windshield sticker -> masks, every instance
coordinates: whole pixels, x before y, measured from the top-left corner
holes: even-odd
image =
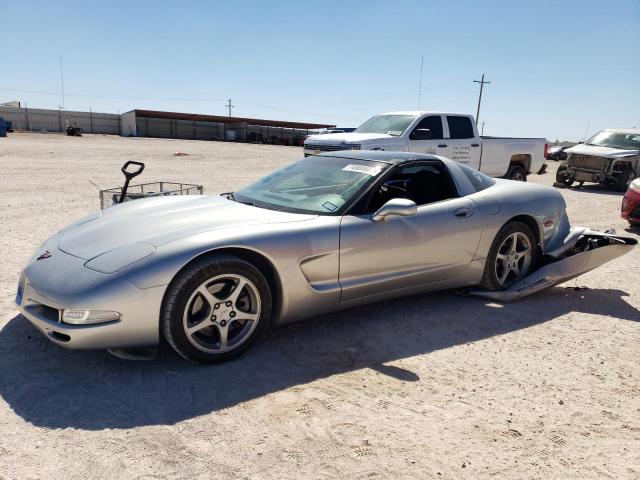
[[[344,171],[348,171],[360,173],[372,176],[378,175],[382,169],[382,166],[373,166],[353,164],[349,164],[342,169]]]
[[[329,203],[328,201],[321,205],[325,208],[330,211],[335,211],[338,207],[330,202]]]

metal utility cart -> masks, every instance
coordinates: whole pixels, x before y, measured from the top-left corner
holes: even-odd
[[[130,180],[141,174],[145,167],[144,163],[133,161],[128,161],[123,166],[121,170],[125,177],[125,182],[123,187],[118,187],[100,190],[99,194],[100,200],[100,208],[104,209],[123,202],[144,198],[159,196],[180,195],[203,195],[203,186],[199,185],[165,181],[144,183],[143,184],[129,185]],[[138,166],[136,170],[127,170],[131,166]]]

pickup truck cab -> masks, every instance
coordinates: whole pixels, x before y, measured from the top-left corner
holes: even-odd
[[[480,137],[473,116],[464,114],[420,111],[400,111],[377,115],[367,121],[353,132],[309,136],[304,143],[304,155],[308,156],[327,151],[348,150],[369,150],[402,151],[439,155],[467,165],[491,176],[525,181],[529,173],[544,173],[546,167],[545,160],[547,145],[546,138],[516,138]]]

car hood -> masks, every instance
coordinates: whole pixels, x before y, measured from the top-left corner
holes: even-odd
[[[305,143],[321,144],[324,143],[332,144],[339,143],[356,143],[368,140],[376,140],[386,138],[393,138],[393,136],[388,134],[364,133],[358,133],[352,132],[350,133],[341,133],[318,135],[312,135],[305,140]]]
[[[594,156],[605,158],[617,158],[638,155],[640,150],[631,150],[607,147],[596,146],[583,144],[579,144],[566,150],[567,153]]]
[[[60,232],[58,243],[60,250],[80,258],[89,259],[116,248],[133,243],[145,243],[157,246],[188,236],[216,229],[237,227],[244,228],[254,225],[308,220],[317,216],[289,213],[259,208],[229,200],[219,196],[169,196],[136,200],[112,207],[81,220],[67,227]]]

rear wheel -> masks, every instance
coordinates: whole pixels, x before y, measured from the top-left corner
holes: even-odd
[[[188,360],[204,363],[217,363],[232,359],[245,351],[264,333],[270,322],[272,301],[268,283],[260,271],[251,264],[237,257],[224,256],[204,258],[195,262],[181,273],[171,284],[164,299],[161,317],[161,329],[163,336],[175,351]]]
[[[509,169],[506,175],[507,179],[518,181],[522,181],[527,182],[527,174],[523,166],[517,165],[512,165]]]
[[[623,171],[620,176],[616,180],[615,186],[617,191],[626,192],[632,182],[635,178],[635,174],[631,166],[627,166]]]
[[[528,275],[533,269],[537,261],[537,248],[535,236],[529,227],[522,222],[512,221],[502,227],[494,239],[486,263],[482,282],[482,286],[489,290],[505,290]]]

